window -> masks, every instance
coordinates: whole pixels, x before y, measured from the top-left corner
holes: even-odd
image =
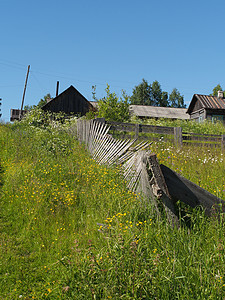
[[[224,118],[224,116],[222,115],[212,115],[212,122],[214,123],[220,121],[218,122],[223,122]]]

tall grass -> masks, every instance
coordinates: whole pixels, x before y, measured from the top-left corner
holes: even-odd
[[[1,234],[0,299],[167,299],[223,299],[225,294],[225,280],[224,276],[225,260],[224,220],[223,214],[217,218],[206,218],[201,210],[197,209],[189,213],[191,227],[170,228],[164,219],[160,220],[154,216],[150,216],[150,209],[141,198],[127,190],[118,169],[97,165],[82,146],[68,132],[67,125],[54,122],[54,126],[48,119],[37,124],[33,124],[31,119],[15,125],[0,125],[1,188],[0,217]],[[156,145],[153,149],[158,154],[160,161],[179,170],[184,174],[198,180],[193,169],[201,163],[185,151]],[[202,184],[209,184],[213,191],[223,171],[223,161],[218,160],[211,163],[203,164],[197,170],[200,174]],[[214,182],[206,181],[205,165],[208,169],[216,166],[218,171],[209,175],[216,176]],[[203,161],[203,155],[198,157]],[[209,154],[212,160],[214,154]]]

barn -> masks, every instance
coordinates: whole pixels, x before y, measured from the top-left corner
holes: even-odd
[[[201,122],[204,120],[209,120],[213,122],[220,121],[224,122],[225,124],[225,99],[222,91],[219,91],[217,96],[194,94],[187,110],[187,112],[190,116],[190,120],[195,120],[199,122]]]
[[[130,114],[142,119],[149,118],[153,118],[157,119],[160,118],[179,119],[186,119],[184,120],[190,119],[190,117],[187,113],[187,109],[186,108],[182,108],[162,107],[151,106],[137,105],[130,105],[129,108]]]
[[[85,115],[88,111],[94,111],[95,109],[91,103],[75,88],[71,85],[70,87],[54,98],[49,100],[42,108],[45,111],[49,111],[57,113],[59,112],[63,112],[67,115],[71,115],[72,114],[76,115],[81,116]]]

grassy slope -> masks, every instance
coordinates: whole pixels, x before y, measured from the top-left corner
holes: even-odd
[[[195,211],[190,215],[192,223],[191,228],[172,229],[162,220],[156,220],[155,216],[150,216],[149,209],[141,204],[137,197],[126,190],[118,171],[99,166],[90,158],[82,146],[64,132],[55,130],[41,130],[26,126],[0,126],[1,184],[0,223],[1,236],[0,299],[16,299],[21,296],[26,299],[162,299],[222,299],[225,292],[224,261],[225,248],[223,217],[216,219],[206,219],[200,211]],[[157,152],[161,161],[190,175],[191,180],[195,176],[194,172],[187,168],[185,163],[189,158],[180,152],[173,149],[164,149],[157,146]],[[202,185],[210,184],[210,180],[206,182],[207,172],[202,164]],[[223,175],[223,163],[217,161],[218,177]],[[207,167],[211,166],[209,160]],[[212,184],[216,184],[216,178]]]

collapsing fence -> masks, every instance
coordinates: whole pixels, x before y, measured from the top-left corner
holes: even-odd
[[[88,121],[79,119],[77,122],[77,136],[79,141],[85,143],[86,147],[94,159],[100,164],[105,164],[109,165],[116,164],[120,165],[127,184],[128,189],[136,193],[141,193],[144,197],[150,203],[153,210],[159,215],[160,213],[159,204],[164,206],[168,220],[174,224],[178,221],[178,216],[176,208],[176,201],[180,200],[192,207],[201,205],[209,216],[214,210],[219,211],[225,211],[225,202],[170,169],[163,165],[159,165],[156,155],[151,152],[149,142],[143,141],[137,144],[137,139],[130,139],[126,140],[116,139],[109,134],[110,126],[95,120]]]

